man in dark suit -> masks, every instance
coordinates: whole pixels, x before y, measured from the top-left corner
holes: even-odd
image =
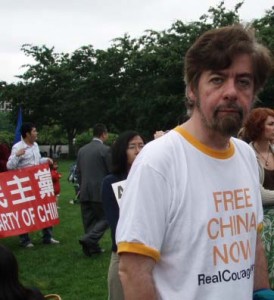
[[[108,227],[107,221],[106,221],[102,205],[100,193],[102,180],[109,173],[110,169],[111,157],[110,148],[104,144],[108,137],[108,132],[106,126],[103,124],[96,124],[93,129],[93,140],[88,144],[79,149],[77,160],[77,166],[78,178],[80,186],[80,201],[83,224],[85,234],[80,238],[79,242],[82,246],[85,255],[90,256],[95,253],[101,253],[102,251],[99,245],[99,241]]]

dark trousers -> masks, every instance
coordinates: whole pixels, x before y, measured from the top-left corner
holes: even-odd
[[[82,219],[85,233],[80,240],[90,246],[94,245],[98,245],[100,239],[101,239],[105,232],[108,228],[108,224],[106,220],[102,204],[101,202],[95,202],[89,201],[91,202],[80,202],[81,208]]]
[[[42,229],[42,239],[44,243],[45,243],[49,242],[52,236],[52,227],[50,227]],[[30,237],[28,233],[23,234],[19,235],[20,243],[23,246],[25,246],[31,242],[31,241]]]

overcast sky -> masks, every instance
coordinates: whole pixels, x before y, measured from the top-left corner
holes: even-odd
[[[168,29],[178,19],[184,22],[197,21],[202,14],[207,13],[209,7],[218,5],[221,0],[0,0],[0,80],[10,83],[18,80],[13,76],[21,74],[24,70],[21,65],[31,62],[20,49],[23,44],[28,43],[39,46],[44,45],[48,47],[54,47],[56,52],[71,52],[84,45],[93,45],[95,49],[105,49],[111,45],[111,40],[117,37],[121,37],[127,32],[132,38],[141,36],[147,28],[158,31]],[[255,18],[260,18],[265,14],[265,10],[271,9],[274,0],[246,0],[239,12],[242,20],[248,21]],[[224,0],[226,8],[232,9],[240,0]]]

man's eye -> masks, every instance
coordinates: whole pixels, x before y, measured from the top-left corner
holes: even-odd
[[[215,84],[219,84],[223,82],[223,79],[220,77],[213,77],[212,79],[211,77],[211,82]]]
[[[239,82],[240,86],[245,87],[249,87],[251,84],[251,80],[247,79],[240,79]]]

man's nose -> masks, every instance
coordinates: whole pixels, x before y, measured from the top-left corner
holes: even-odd
[[[225,85],[224,90],[224,95],[225,99],[230,100],[231,100],[235,101],[237,98],[237,89],[235,81],[232,79],[228,79]]]

